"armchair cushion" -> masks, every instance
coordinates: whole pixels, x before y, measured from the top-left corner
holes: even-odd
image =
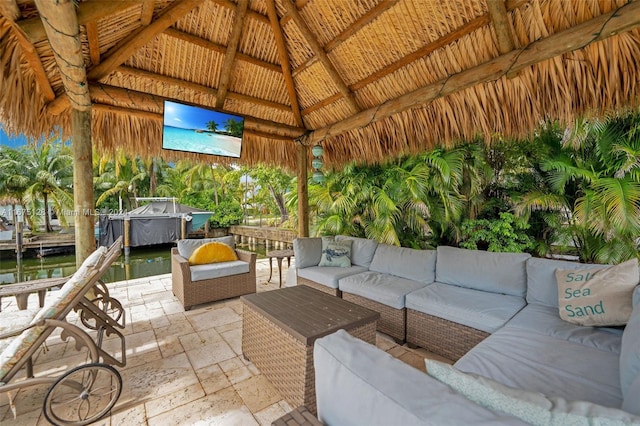
[[[189,258],[189,265],[200,265],[213,263],[226,262],[238,260],[235,250],[226,244],[219,242],[210,242],[202,245],[195,250]]]
[[[235,261],[190,266],[191,277],[191,281],[198,281],[235,275],[249,272],[250,268],[248,262],[237,260]]]

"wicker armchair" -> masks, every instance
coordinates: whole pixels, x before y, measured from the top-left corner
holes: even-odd
[[[173,293],[182,303],[185,310],[189,310],[195,305],[239,296],[256,292],[256,264],[257,254],[238,249],[235,250],[239,260],[249,263],[249,272],[221,277],[196,281],[191,281],[191,272],[188,260],[180,255],[177,248],[172,248],[171,253],[172,287]]]

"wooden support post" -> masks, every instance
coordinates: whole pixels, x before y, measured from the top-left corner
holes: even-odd
[[[124,248],[125,260],[128,260],[128,258],[130,254],[130,230],[131,226],[130,217],[127,215],[124,220]]]
[[[72,134],[74,199],[75,213],[74,217],[75,225],[75,243],[76,263],[78,267],[96,248],[96,243],[94,225],[94,205],[92,154],[91,131],[91,109],[81,111],[73,108],[72,113]]]
[[[187,226],[186,217],[183,216],[181,219],[181,237],[182,239],[186,239],[187,237]]]
[[[205,223],[204,228],[205,238],[209,238],[209,221],[208,219]]]
[[[23,223],[24,222],[20,221],[19,222],[15,222],[16,242],[16,258],[19,262],[22,258],[23,242]]]
[[[297,164],[298,196],[298,237],[309,237],[309,213],[307,179],[308,147],[299,142],[297,145]]]

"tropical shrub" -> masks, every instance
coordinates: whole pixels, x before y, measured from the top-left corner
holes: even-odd
[[[524,232],[530,227],[527,223],[518,220],[513,214],[504,212],[499,215],[499,219],[482,219],[466,220],[461,223],[461,239],[459,246],[463,248],[476,250],[479,249],[494,252],[526,252],[534,247],[534,242],[532,238]]]

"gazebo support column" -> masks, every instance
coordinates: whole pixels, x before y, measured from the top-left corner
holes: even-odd
[[[91,128],[91,110],[81,111],[72,109],[72,144],[74,161],[73,162],[74,173],[73,175],[75,218],[75,243],[76,263],[78,267],[96,248],[94,229],[94,214],[93,178],[92,159]]]
[[[298,193],[298,237],[309,237],[309,210],[307,180],[308,147],[303,144],[298,142],[297,145],[297,175],[298,185],[297,189]]]

